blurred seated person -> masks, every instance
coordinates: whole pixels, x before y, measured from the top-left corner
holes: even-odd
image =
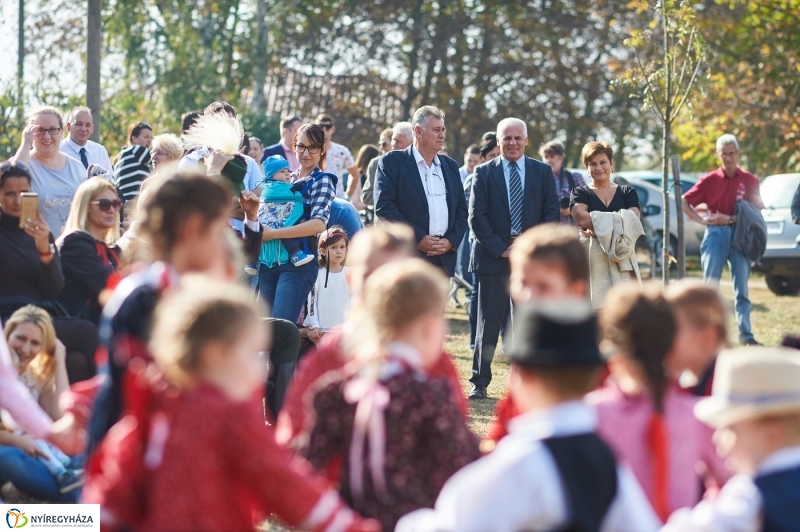
[[[0,483],[10,482],[20,491],[37,499],[60,502],[77,502],[77,489],[82,483],[80,474],[75,471],[80,465],[80,460],[70,458],[53,445],[24,432],[7,411],[1,413],[2,425],[0,432]],[[46,311],[33,305],[28,305],[16,311],[5,325],[5,334],[20,381],[37,401],[42,409],[53,419],[58,419],[63,415],[58,401],[61,395],[69,386],[65,364],[66,350],[63,344],[56,339],[52,322]]]
[[[35,219],[26,220],[20,228],[21,204],[21,193],[31,192],[31,176],[22,164],[1,163],[0,168],[0,259],[0,319],[6,320],[18,309],[26,305],[33,304],[46,309],[54,319],[54,326],[58,337],[66,346],[66,364],[71,383],[87,379],[94,375],[94,355],[97,345],[97,327],[86,320],[69,319],[69,314],[56,299],[64,287],[65,281],[60,257],[48,225],[40,212]]]
[[[63,233],[57,242],[66,284],[57,299],[71,315],[99,324],[102,311],[101,295],[106,288],[112,290],[119,280],[118,268],[120,263],[119,249],[114,245],[119,236],[121,201],[113,184],[98,177],[93,177],[82,184],[78,189]]]

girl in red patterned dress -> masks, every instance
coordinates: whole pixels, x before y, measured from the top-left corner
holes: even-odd
[[[312,476],[308,463],[277,446],[272,429],[264,424],[260,391],[266,376],[261,354],[268,339],[248,289],[200,277],[184,279],[180,291],[164,299],[156,309],[149,348],[170,386],[161,386],[157,407],[150,410],[149,431],[142,446],[137,427],[142,424],[130,414],[114,425],[101,445],[105,475],[95,475],[83,494],[88,501],[101,503],[101,517],[105,529],[168,531],[254,530],[256,523],[273,513],[291,526],[307,530],[327,530],[334,522],[342,531],[377,531],[378,523],[360,518],[345,505],[324,479]],[[158,389],[159,378],[150,378],[150,386]],[[116,489],[104,489],[115,484]]]
[[[418,258],[384,265],[368,278],[362,292],[362,300],[353,319],[360,325],[342,339],[352,361],[339,371],[331,372],[317,382],[315,394],[309,394],[307,427],[301,452],[319,470],[325,469],[331,460],[344,456],[340,492],[345,500],[362,515],[378,519],[386,530],[392,530],[401,516],[415,509],[432,506],[445,481],[454,473],[480,456],[476,439],[468,429],[456,405],[448,381],[430,378],[427,372],[441,357],[446,328],[443,316],[448,290],[447,279],[437,270]]]

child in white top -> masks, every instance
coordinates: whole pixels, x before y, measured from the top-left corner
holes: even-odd
[[[344,266],[349,244],[348,237],[341,226],[333,226],[319,235],[319,252],[320,270],[313,288],[308,297],[306,317],[302,325],[308,328],[308,338],[315,343],[319,342],[324,334],[343,323],[350,299],[350,291],[347,282],[348,267]]]

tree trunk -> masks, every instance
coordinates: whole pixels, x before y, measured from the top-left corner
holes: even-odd
[[[86,102],[88,107],[92,109],[92,116],[94,124],[94,130],[90,138],[99,143],[101,130],[101,93],[100,78],[102,35],[102,0],[88,0],[87,31],[87,59],[86,82]]]
[[[24,0],[19,0],[18,9],[18,61],[17,84],[17,97],[16,112],[19,125],[22,126],[24,119],[24,70],[25,48],[25,28],[24,30],[25,21]]]
[[[268,59],[267,46],[268,29],[266,21],[267,9],[267,0],[258,0],[257,4],[256,19],[257,38],[256,47],[256,59],[253,68],[253,76],[254,80],[253,89],[253,95],[250,104],[251,109],[256,113],[262,115],[266,109],[266,101],[264,93]]]
[[[669,283],[669,270],[671,254],[670,251],[670,221],[669,182],[668,176],[669,154],[669,144],[670,124],[667,120],[663,125],[662,148],[662,191],[664,200],[662,242],[662,279],[665,286]]]
[[[419,64],[419,55],[422,44],[423,36],[423,0],[417,0],[412,18],[412,25],[410,29],[411,49],[409,56],[409,65],[407,74],[406,97],[403,103],[403,120],[410,120],[411,116],[411,107],[417,95],[417,90],[415,89],[414,80]]]
[[[669,158],[669,141],[672,116],[672,76],[673,72],[670,63],[670,56],[668,26],[666,3],[662,2],[662,19],[664,39],[664,67],[666,78],[666,97],[664,98],[663,121],[662,152],[662,187],[664,211],[663,216],[662,257],[662,278],[665,286],[669,283],[670,247],[670,213],[668,172]]]
[[[682,205],[682,189],[680,179],[680,158],[674,154],[671,158],[674,187],[674,194],[676,206],[677,234],[677,251],[678,273],[679,279],[683,279],[686,275],[685,251],[684,220]]]

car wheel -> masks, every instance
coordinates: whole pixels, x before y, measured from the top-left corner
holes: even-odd
[[[768,287],[773,293],[779,296],[795,296],[800,294],[800,278],[770,275],[766,275],[765,280]]]

